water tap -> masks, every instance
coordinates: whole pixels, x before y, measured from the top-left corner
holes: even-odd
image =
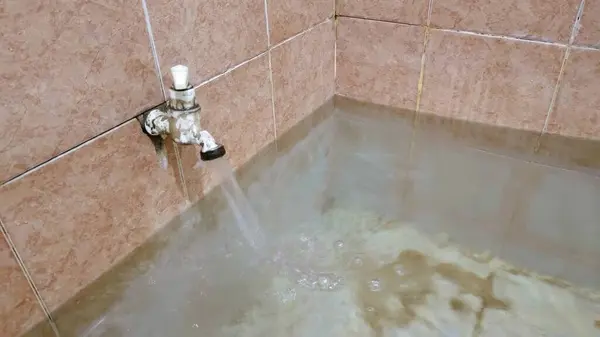
[[[170,136],[177,144],[184,144],[197,145],[201,146],[201,159],[207,161],[219,158],[224,156],[226,152],[224,146],[216,142],[212,135],[207,131],[202,129],[200,125],[200,114],[201,108],[197,103],[195,97],[195,91],[188,81],[188,68],[182,65],[178,65],[171,68],[171,72],[173,79],[173,85],[169,90],[169,100],[164,104],[150,111],[146,112],[143,116],[143,125],[146,132],[150,135],[165,138]]]

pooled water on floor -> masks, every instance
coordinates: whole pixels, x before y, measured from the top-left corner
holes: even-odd
[[[286,145],[278,142],[276,159],[266,165],[249,168],[248,181],[231,179],[231,168],[217,167],[227,180],[175,222],[173,226],[129,262],[65,310],[54,315],[63,336],[120,337],[204,336],[209,337],[300,337],[338,336],[383,337],[394,336],[471,337],[600,336],[600,294],[562,281],[600,290],[599,254],[600,180],[596,174],[550,166],[529,157],[494,152],[473,142],[481,136],[488,142],[524,146],[526,137],[517,134],[504,139],[487,129],[464,125],[464,129],[438,130],[427,124],[415,131],[413,118],[401,119],[396,111],[388,115],[376,108],[350,105],[312,129],[306,137]],[[465,132],[469,138],[456,140]]]
[[[600,333],[596,325],[600,312],[600,304],[582,296],[574,289],[564,288],[525,273],[517,273],[513,267],[487,253],[477,255],[466,252],[443,236],[429,238],[406,224],[386,220],[374,214],[338,209],[332,209],[326,213],[319,224],[305,224],[282,238],[280,247],[287,247],[283,254],[291,258],[291,262],[319,270],[327,270],[337,277],[340,285],[328,291],[326,287],[332,280],[325,277],[309,280],[292,278],[283,270],[269,282],[267,289],[241,317],[222,327],[219,335],[226,336],[493,336],[594,336]]]

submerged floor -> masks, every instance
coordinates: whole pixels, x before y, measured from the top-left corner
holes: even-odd
[[[318,226],[307,224],[285,238],[287,247],[303,248],[293,250],[296,261],[311,261],[316,268],[334,273],[342,278],[343,286],[331,291],[320,292],[301,286],[287,274],[276,276],[260,299],[235,322],[222,328],[222,336],[505,336],[594,336],[600,334],[595,320],[600,316],[600,304],[577,294],[573,291],[526,274],[516,273],[514,267],[488,254],[470,255],[454,244],[450,243],[445,235],[432,239],[415,230],[414,226],[385,220],[375,214],[338,209],[332,209],[325,214]]]
[[[239,214],[234,214],[218,188],[115,268],[52,314],[63,337],[272,336],[600,336],[600,285],[600,173],[594,154],[599,145],[577,140],[566,140],[425,116],[340,99],[334,113],[332,106],[323,108],[280,139],[239,172],[239,179],[260,222],[266,244],[258,250],[249,246],[240,227]]]

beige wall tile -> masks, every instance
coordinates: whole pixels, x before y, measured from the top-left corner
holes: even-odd
[[[596,0],[589,0],[585,2],[583,14],[580,23],[579,31],[575,41],[576,44],[600,47],[600,1]]]
[[[334,94],[335,36],[333,21],[329,20],[271,50],[274,93],[275,114],[277,130],[277,134],[282,134],[292,126],[326,102]]]
[[[600,51],[573,49],[565,66],[564,74],[554,110],[550,118],[547,132],[570,136],[600,139],[600,98],[599,94],[600,82]]]
[[[14,258],[8,245],[0,232],[0,286],[0,326],[0,336],[19,336],[29,330],[36,324],[46,318],[19,266]]]
[[[161,169],[151,141],[143,134],[137,121],[133,120],[109,133],[1,188],[0,193],[0,209],[5,225],[48,306],[53,310],[105,271],[144,241],[167,221],[174,217],[186,203],[182,194],[179,190],[172,170]]]
[[[381,0],[377,1],[359,0],[338,0],[336,4],[338,15],[342,15],[403,23],[416,24],[426,24],[429,1],[425,0]]]
[[[202,107],[201,118],[202,127],[209,131],[216,139],[226,147],[230,163],[235,169],[246,162],[266,145],[275,139],[275,134],[269,74],[268,55],[263,55],[220,77],[197,89],[197,100]],[[217,183],[216,176],[212,176],[209,168],[194,168],[198,160],[199,149],[192,146],[180,146],[186,181],[191,199],[195,200],[203,195]]]
[[[151,55],[141,7],[138,2],[125,2],[114,0],[99,2],[60,0],[40,3],[29,1],[11,1],[3,6],[3,14],[0,20],[2,43],[0,54],[0,89],[4,98],[0,107],[0,124],[8,126],[0,138],[0,182],[7,180],[44,161],[114,126],[162,100],[159,83],[156,76]]]
[[[431,21],[432,25],[436,27],[473,31],[511,36],[533,38],[538,40],[568,42],[578,9],[581,0],[551,1],[525,0],[508,0],[504,1],[482,0],[439,0],[433,2]]]
[[[196,85],[223,71],[265,51],[267,47],[267,33],[264,0],[243,0],[239,1],[227,0],[209,0],[205,1],[185,0],[148,0],[148,6],[162,72],[166,88],[171,85],[170,67],[179,64],[189,65],[190,69],[190,78],[191,84]]]
[[[271,39],[271,43],[275,44],[303,31],[316,24],[334,15],[334,0],[315,0],[311,1],[297,0],[268,0],[268,11]]]
[[[439,31],[433,30],[427,50],[423,89],[420,111],[426,112],[443,116],[536,131],[541,131],[546,120],[548,109],[560,69],[564,48],[544,44],[485,37],[474,35]]]
[[[415,109],[423,49],[424,33],[424,28],[406,25],[349,18],[339,18],[337,29],[337,76],[336,81],[337,93],[346,96],[361,100],[400,108]]]

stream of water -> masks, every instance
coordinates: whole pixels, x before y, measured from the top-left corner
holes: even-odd
[[[248,199],[239,185],[231,166],[226,159],[223,158],[206,162],[206,167],[216,175],[220,186],[226,198],[228,205],[235,217],[235,222],[240,232],[248,244],[253,248],[254,252],[276,264],[282,272],[302,287],[314,290],[330,291],[336,289],[342,285],[342,278],[333,273],[328,272],[316,271],[309,267],[303,266],[290,262],[282,251],[277,242],[268,242],[257,216]]]
[[[247,242],[254,250],[259,251],[265,247],[265,236],[257,217],[248,200],[238,183],[231,166],[225,158],[218,159],[206,162],[207,168],[216,174],[222,190],[227,200],[228,204],[234,215],[238,228]]]

